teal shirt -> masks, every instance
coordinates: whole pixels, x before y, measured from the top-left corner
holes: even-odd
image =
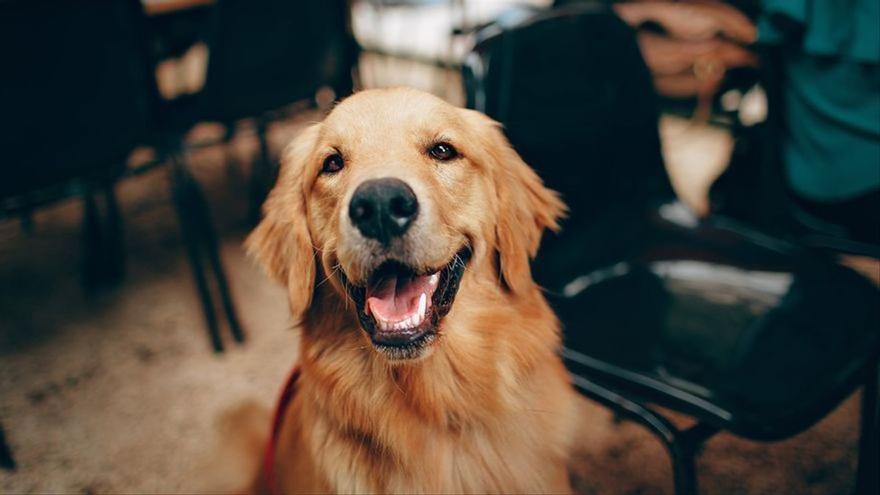
[[[799,194],[813,200],[834,202],[846,200],[880,188],[880,0],[764,0],[764,13],[759,22],[759,42],[784,44],[784,80],[783,95],[787,134],[783,137],[782,150],[786,173],[790,186]],[[774,22],[778,16],[784,16],[799,32],[797,39],[787,39]]]

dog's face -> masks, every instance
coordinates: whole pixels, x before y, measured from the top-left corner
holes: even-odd
[[[308,310],[317,285],[329,282],[336,297],[354,302],[348,306],[375,349],[394,362],[426,356],[441,332],[446,315],[467,295],[458,294],[463,278],[480,276],[511,295],[534,290],[528,262],[534,255],[544,227],[555,228],[564,206],[510,147],[494,122],[479,113],[454,107],[428,94],[404,89],[364,91],[341,102],[322,123],[306,129],[287,150],[278,183],[264,206],[264,219],[249,239],[249,248],[277,279],[288,286],[291,309],[296,317]]]

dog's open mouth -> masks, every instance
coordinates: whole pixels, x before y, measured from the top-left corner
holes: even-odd
[[[471,252],[468,248],[463,248],[444,266],[438,269],[419,272],[404,264],[396,261],[386,261],[373,272],[364,286],[350,286],[350,294],[356,304],[359,320],[364,330],[369,334],[374,346],[392,359],[409,359],[417,357],[436,337],[439,323],[451,308]]]

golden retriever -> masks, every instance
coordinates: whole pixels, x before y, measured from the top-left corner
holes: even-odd
[[[566,207],[513,150],[494,121],[477,112],[454,107],[439,99],[415,90],[400,88],[363,91],[341,101],[323,121],[304,130],[286,151],[278,182],[264,205],[264,218],[246,242],[250,253],[287,288],[290,310],[301,326],[301,372],[292,401],[280,419],[270,487],[261,474],[255,490],[276,493],[356,492],[407,493],[561,493],[570,491],[567,467],[576,418],[575,394],[558,353],[561,346],[558,321],[530,274],[530,264],[545,229],[556,229]]]

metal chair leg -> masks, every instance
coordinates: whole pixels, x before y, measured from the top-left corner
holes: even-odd
[[[200,254],[198,233],[203,227],[199,225],[202,221],[197,216],[200,209],[204,208],[204,199],[199,188],[191,174],[187,171],[180,158],[172,155],[171,162],[171,170],[172,194],[190,264],[192,268],[197,290],[201,301],[212,347],[215,352],[223,352],[223,346],[213,303]]]
[[[201,210],[201,218],[199,223],[201,227],[202,238],[208,263],[214,275],[221,302],[229,325],[230,333],[237,342],[244,342],[244,333],[239,323],[234,305],[231,296],[219,252],[219,245],[210,214],[204,201]]]
[[[101,188],[103,202],[98,200],[98,194],[90,183],[83,194],[84,206],[83,240],[84,244],[84,284],[87,289],[92,290],[118,284],[124,277],[124,253],[122,235],[121,219],[112,181],[107,181]]]
[[[698,491],[698,486],[695,463],[696,456],[706,441],[719,431],[716,427],[702,423],[698,423],[687,430],[677,432],[672,443],[667,445],[672,460],[675,491],[676,495],[696,495]]]
[[[186,245],[189,262],[192,268],[197,290],[199,295],[212,347],[215,352],[222,352],[224,349],[219,330],[219,325],[216,317],[214,305],[206,278],[204,268],[198,250],[197,242],[192,235],[184,235],[184,240]],[[181,225],[187,225],[182,220]]]
[[[106,213],[105,236],[103,240],[104,244],[104,252],[107,262],[106,281],[111,284],[116,284],[122,281],[125,271],[124,241],[123,237],[122,222],[113,182],[109,181],[103,185],[103,193]]]
[[[695,467],[695,454],[692,449],[679,445],[673,444],[668,446],[672,464],[674,484],[674,490],[677,495],[695,495],[698,493]]]
[[[7,442],[2,425],[0,425],[0,465],[3,469],[12,470],[16,470],[16,464],[12,455],[12,451]]]
[[[571,377],[574,385],[585,395],[610,408],[621,416],[642,424],[665,445],[670,456],[673,471],[674,491],[676,495],[697,495],[698,489],[695,465],[695,457],[704,443],[719,431],[717,427],[703,423],[699,423],[686,430],[680,431],[666,418],[644,406],[580,376],[572,374]]]
[[[880,405],[878,405],[878,381],[880,381],[880,370],[871,368],[869,372],[863,392],[861,406],[861,433],[860,437],[856,492],[857,495],[874,495],[880,493],[880,458],[880,430]]]
[[[216,309],[205,271],[212,272],[232,337],[238,342],[244,342],[244,333],[238,320],[219,253],[219,245],[207,201],[200,187],[179,156],[175,155],[172,158],[172,181],[176,209],[178,213],[189,258],[193,269],[197,287],[202,303],[212,345],[216,352],[222,352],[223,346],[216,315]]]
[[[244,333],[239,323],[234,305],[231,298],[227,281],[220,260],[216,244],[214,244],[213,249],[209,249],[209,261],[213,268],[220,296],[222,306],[226,315],[229,326],[230,332],[235,340],[240,343],[245,341]]]

